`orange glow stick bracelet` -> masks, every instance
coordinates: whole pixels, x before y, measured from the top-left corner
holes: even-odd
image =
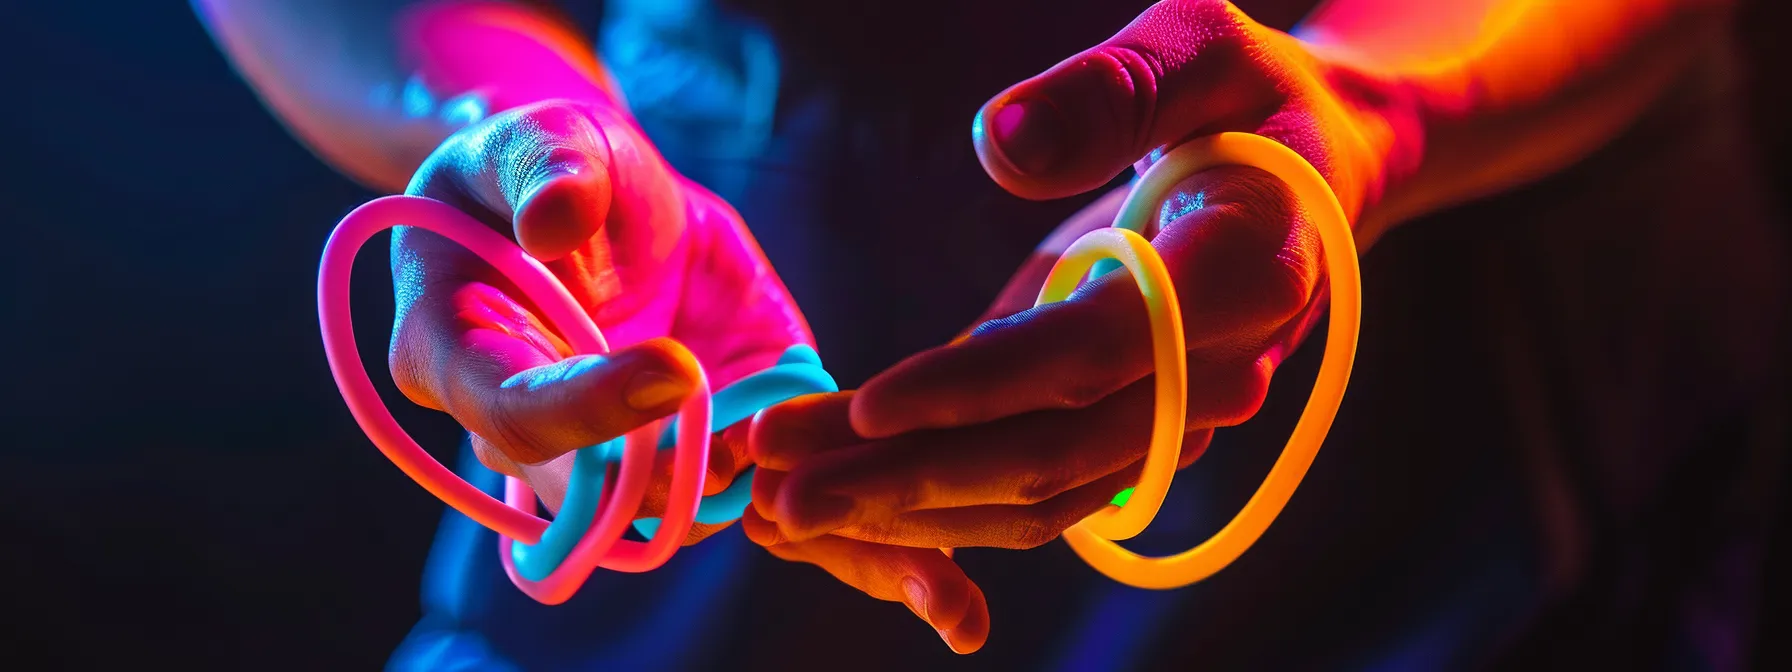
[[[1145,588],[1175,588],[1199,581],[1231,563],[1261,535],[1292,495],[1320,447],[1341,402],[1354,356],[1360,313],[1360,281],[1353,239],[1341,208],[1321,176],[1293,151],[1264,137],[1227,132],[1195,140],[1172,151],[1145,173],[1122,207],[1114,228],[1091,232],[1074,242],[1052,269],[1038,303],[1064,300],[1098,260],[1115,258],[1132,273],[1146,301],[1153,336],[1158,396],[1152,437],[1143,476],[1124,504],[1097,512],[1063,533],[1070,546],[1094,568],[1122,583]],[[333,376],[356,419],[372,441],[410,477],[446,503],[499,534],[501,559],[512,582],[537,601],[554,605],[571,597],[597,566],[633,572],[655,569],[672,556],[694,522],[723,522],[738,517],[745,506],[751,472],[714,497],[702,498],[713,410],[723,427],[750,416],[758,409],[804,394],[835,389],[812,349],[795,345],[776,365],[716,393],[714,408],[705,379],[682,407],[677,421],[656,439],[656,422],[619,439],[578,451],[562,513],[551,523],[534,515],[535,494],[519,480],[508,477],[505,503],[488,496],[433,459],[402,430],[378,397],[356,351],[348,307],[348,282],[355,252],[377,232],[399,225],[415,226],[451,238],[491,264],[543,310],[552,326],[581,355],[607,352],[602,335],[551,273],[503,236],[449,206],[428,199],[396,196],[374,200],[350,213],[333,232],[319,268],[319,319]],[[1210,540],[1186,552],[1163,558],[1142,558],[1113,543],[1136,536],[1152,522],[1169,488],[1183,437],[1187,395],[1186,355],[1179,305],[1162,260],[1139,233],[1178,181],[1218,164],[1255,166],[1287,182],[1319,231],[1328,265],[1332,314],[1325,357],[1315,389],[1287,447],[1262,486],[1234,519]],[[631,520],[642,499],[655,450],[674,447],[673,484],[665,521]],[[632,521],[650,540],[644,543],[620,539]]]
[[[1122,504],[1102,509],[1062,533],[1075,552],[1095,569],[1122,583],[1141,588],[1168,589],[1193,584],[1224,568],[1251,546],[1272,523],[1293,494],[1317,454],[1341,404],[1354,360],[1361,314],[1361,281],[1353,235],[1339,202],[1321,175],[1297,153],[1272,140],[1248,133],[1225,133],[1199,138],[1173,149],[1146,171],[1123,204],[1113,227],[1088,233],[1070,245],[1051,271],[1035,305],[1065,300],[1097,261],[1116,258],[1131,272],[1145,300],[1153,336],[1157,397],[1152,436],[1141,480]],[[1185,342],[1179,302],[1162,259],[1140,234],[1178,183],[1192,175],[1220,165],[1251,166],[1268,172],[1291,187],[1303,212],[1318,229],[1328,270],[1331,311],[1326,349],[1315,387],[1286,447],[1259,489],[1227,525],[1205,542],[1177,555],[1152,558],[1134,554],[1114,542],[1135,537],[1151,523],[1163,503],[1174,474],[1184,434],[1188,390]]]

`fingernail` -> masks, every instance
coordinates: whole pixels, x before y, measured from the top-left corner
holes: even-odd
[[[688,381],[656,371],[646,371],[635,374],[625,389],[624,395],[626,404],[635,410],[643,412],[653,412],[661,410],[667,405],[681,400],[691,392],[692,388]]]
[[[532,191],[538,190],[542,187],[561,178],[580,175],[596,169],[601,163],[588,153],[571,147],[556,147],[540,157],[538,167],[534,170]]]
[[[906,601],[911,610],[932,627],[932,620],[928,610],[928,594],[922,582],[913,577],[905,577],[901,582]],[[955,653],[964,653],[954,643],[951,636],[953,630],[949,628],[935,628],[937,633],[945,644]]]
[[[952,629],[937,629],[936,631],[949,648],[956,654],[964,654],[965,652],[957,647],[952,640],[951,635]]]
[[[577,184],[576,179],[581,172],[576,169],[549,168],[544,170],[527,183],[526,188],[513,205],[517,214],[538,210],[545,206],[558,211],[570,211],[585,205],[582,185]],[[547,213],[556,216],[566,216],[568,212]],[[563,202],[549,203],[556,200]]]
[[[823,494],[810,497],[798,504],[794,511],[788,511],[780,517],[780,525],[786,527],[787,536],[794,540],[806,540],[850,524],[856,509],[854,500],[844,497]]]
[[[1021,175],[1032,175],[1050,170],[1059,158],[1066,128],[1060,112],[1050,102],[1023,99],[1005,102],[996,109],[988,124],[993,148]]]

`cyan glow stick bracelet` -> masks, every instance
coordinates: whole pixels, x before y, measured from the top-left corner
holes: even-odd
[[[1098,261],[1115,259],[1133,275],[1145,299],[1152,326],[1159,398],[1152,439],[1140,484],[1117,495],[1113,507],[1098,512],[1064,532],[1067,543],[1094,568],[1123,583],[1146,588],[1174,588],[1201,580],[1229,564],[1260,537],[1290,498],[1321,445],[1340,404],[1353,361],[1360,317],[1360,281],[1354,242],[1342,210],[1323,178],[1297,154],[1272,140],[1249,134],[1227,133],[1197,139],[1170,152],[1142,176],[1111,228],[1092,232],[1074,243],[1054,267],[1038,300],[1043,303],[1066,299]],[[507,479],[506,503],[485,495],[436,462],[401,429],[378,398],[355,349],[348,308],[348,277],[356,250],[377,232],[402,224],[432,231],[463,245],[499,270],[544,312],[551,325],[580,354],[605,354],[603,337],[552,274],[507,239],[449,206],[427,199],[399,196],[377,199],[355,210],[338,225],[324,251],[318,289],[320,324],[334,378],[357,421],[383,453],[432,494],[500,535],[501,559],[513,583],[536,600],[553,605],[570,597],[597,566],[636,573],[663,565],[695,522],[722,523],[739,517],[750,499],[752,472],[742,473],[724,493],[701,498],[712,426],[729,426],[768,406],[805,394],[838,389],[811,348],[795,345],[773,366],[715,394],[713,412],[705,379],[664,432],[655,434],[653,425],[577,453],[562,513],[551,523],[535,516],[535,495],[518,479]],[[1260,167],[1290,185],[1320,235],[1327,261],[1331,304],[1330,331],[1317,385],[1286,449],[1259,490],[1234,519],[1214,537],[1187,552],[1163,558],[1144,558],[1114,544],[1145,530],[1161,506],[1181,448],[1187,395],[1186,353],[1178,299],[1160,257],[1139,234],[1175,185],[1188,176],[1219,164]],[[665,519],[632,521],[648,543],[620,539],[644,493],[655,449],[675,449],[672,493]]]
[[[634,573],[660,567],[677,549],[696,520],[723,522],[738,518],[751,497],[751,473],[742,474],[731,488],[710,498],[700,497],[708,463],[712,402],[706,378],[700,375],[697,389],[662,436],[652,424],[621,438],[577,451],[562,513],[552,523],[535,516],[535,496],[519,479],[507,478],[505,503],[480,492],[431,457],[405,433],[378,397],[356,351],[348,302],[349,281],[355,253],[373,234],[398,225],[412,226],[443,235],[475,253],[515,283],[578,353],[602,355],[608,351],[600,332],[548,270],[501,235],[455,209],[430,199],[395,195],[370,202],[345,216],[327,243],[320,267],[318,295],[320,324],[332,373],[353,415],[372,441],[404,472],[443,501],[500,535],[501,559],[514,584],[539,601],[553,605],[569,598],[597,566]],[[733,424],[767,406],[804,394],[838,389],[811,348],[799,344],[787,350],[776,366],[741,380],[715,397],[723,422]],[[674,449],[673,482],[665,520],[640,521],[648,543],[620,539],[644,495],[655,450]],[[612,485],[605,476],[613,464],[620,475]]]

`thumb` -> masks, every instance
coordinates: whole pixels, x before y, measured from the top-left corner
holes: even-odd
[[[559,148],[545,166],[518,183],[509,199],[517,204],[514,219],[515,234],[520,246],[538,259],[555,260],[577,249],[601,228],[610,206],[612,187],[607,167],[594,154],[574,148]]]
[[[538,463],[576,449],[602,443],[675,411],[696,386],[697,362],[688,350],[670,339],[656,339],[603,356],[583,355],[522,370],[500,381],[493,381],[472,370],[460,382],[480,400],[472,414],[479,416],[468,426],[512,459],[523,464]]]
[[[533,257],[545,261],[553,261],[574,252],[602,228],[613,206],[612,164],[616,159],[605,132],[587,108],[551,101],[508,111],[451,136],[424,162],[407,191],[435,198],[470,212],[486,212],[511,226],[499,226],[500,231],[510,228],[520,246]]]
[[[1004,188],[1024,198],[1043,200],[1071,196],[1100,187],[1153,150],[1259,110],[1276,98],[1276,88],[1264,69],[1255,66],[1248,36],[1260,28],[1226,1],[1217,0],[1167,0],[1154,5],[1110,39],[1002,92],[980,110],[973,125],[973,141],[984,169]]]

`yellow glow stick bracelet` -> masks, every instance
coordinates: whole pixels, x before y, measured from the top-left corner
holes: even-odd
[[[1224,133],[1195,140],[1172,151],[1147,170],[1122,206],[1114,226],[1079,237],[1055,264],[1036,303],[1043,304],[1066,299],[1098,260],[1115,258],[1132,273],[1144,297],[1152,330],[1158,401],[1150,446],[1140,483],[1112,507],[1099,511],[1063,532],[1068,543],[1090,566],[1120,582],[1143,588],[1166,589],[1190,585],[1226,567],[1259,538],[1287,503],[1319,450],[1340,405],[1354,358],[1360,318],[1360,280],[1353,238],[1342,209],[1322,177],[1299,155],[1270,139],[1243,133]],[[1172,481],[1184,434],[1188,391],[1185,343],[1179,303],[1162,259],[1140,234],[1172,189],[1187,176],[1220,165],[1252,166],[1267,171],[1292,187],[1305,216],[1318,228],[1328,268],[1331,316],[1325,355],[1315,388],[1286,448],[1261,487],[1233,520],[1206,542],[1186,552],[1162,558],[1140,557],[1113,542],[1134,537],[1153,521]],[[500,502],[456,477],[413,441],[385,408],[362,366],[348,317],[348,284],[355,251],[374,234],[401,222],[447,235],[494,265],[547,311],[554,324],[583,353],[605,353],[604,339],[552,274],[506,239],[451,207],[417,197],[387,197],[357,208],[334,231],[319,269],[319,316],[332,371],[356,419],[384,453],[432,493],[507,539],[502,558],[514,583],[537,600],[554,605],[570,597],[599,564],[624,571],[646,571],[666,562],[700,512],[710,425],[710,399],[704,382],[682,411],[692,420],[679,426],[673,492],[666,533],[645,544],[620,540],[624,524],[637,507],[642,490],[634,487],[631,502],[603,507],[603,516],[557,518],[571,529],[555,543],[542,543],[554,523],[533,516],[533,495],[512,478],[510,502]],[[765,387],[766,378],[731,398],[723,418],[735,418],[803,391],[833,389],[833,382],[804,347],[765,375],[781,372],[791,385]],[[618,457],[625,468],[653,463],[650,427],[639,446]],[[511,567],[510,538],[542,546],[546,554]],[[718,522],[736,517],[745,505],[742,491],[714,503]],[[549,575],[532,579],[519,571],[532,567]],[[638,484],[624,471],[621,482]]]
[[[1051,271],[1035,305],[1065,300],[1098,261],[1112,257],[1129,269],[1145,300],[1153,336],[1157,397],[1152,436],[1141,480],[1121,505],[1105,507],[1062,533],[1075,552],[1095,569],[1122,583],[1141,588],[1172,589],[1198,582],[1226,567],[1257,541],[1289,501],[1317,454],[1341,404],[1353,364],[1361,314],[1361,280],[1353,234],[1341,206],[1323,177],[1297,153],[1270,139],[1247,133],[1225,133],[1199,138],[1174,149],[1147,170],[1123,204],[1113,227],[1087,233],[1070,246]],[[1174,476],[1184,434],[1188,388],[1184,332],[1178,299],[1162,259],[1140,234],[1179,182],[1201,171],[1223,165],[1251,166],[1270,173],[1293,189],[1303,215],[1318,229],[1326,262],[1331,306],[1326,349],[1314,389],[1285,449],[1258,490],[1224,529],[1188,551],[1165,557],[1141,557],[1114,542],[1136,536],[1154,520]]]

